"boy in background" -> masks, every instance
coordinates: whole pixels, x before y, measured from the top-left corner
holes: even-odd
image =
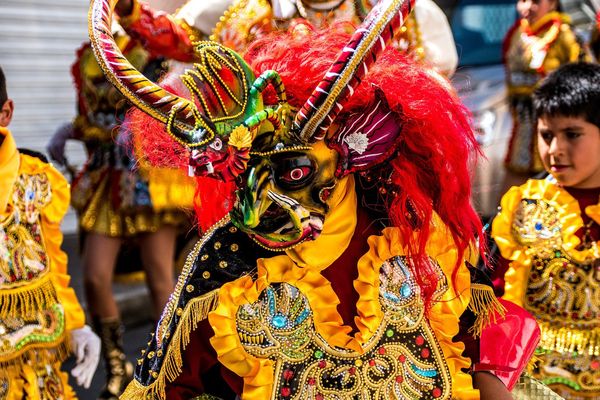
[[[17,150],[14,139],[7,127],[11,121],[14,105],[7,95],[5,76],[0,68],[0,344],[0,399],[75,399],[66,374],[60,370],[62,362],[72,351],[78,361],[71,373],[80,385],[89,387],[99,358],[100,340],[85,323],[84,313],[69,283],[66,254],[60,249],[62,238],[60,223],[69,205],[69,186],[61,174],[49,164],[34,154],[29,155]]]
[[[565,398],[590,399],[600,396],[600,261],[600,99],[600,66],[587,63],[565,65],[549,76],[534,92],[533,104],[537,119],[538,149],[544,168],[551,175],[546,179],[531,179],[521,186],[512,188],[503,196],[500,212],[493,222],[492,233],[508,269],[504,277],[504,298],[522,306],[538,318],[542,336],[537,352],[538,360],[532,374]]]

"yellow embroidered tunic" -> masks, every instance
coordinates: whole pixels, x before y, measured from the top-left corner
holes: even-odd
[[[510,261],[510,267],[505,276],[505,298],[524,307],[537,318],[543,335],[538,350],[539,363],[533,374],[562,395],[596,399],[600,394],[600,284],[600,253],[596,241],[585,247],[575,233],[584,227],[578,202],[564,189],[547,180],[529,180],[526,184],[511,189],[502,199],[502,209],[493,222],[492,234],[504,258]],[[600,223],[600,204],[586,207],[585,212],[596,223]]]
[[[17,399],[47,399],[70,398],[74,395],[67,383],[67,376],[60,371],[60,364],[68,353],[68,335],[71,330],[81,328],[84,324],[84,314],[72,288],[68,287],[70,278],[67,272],[67,256],[60,248],[62,240],[60,224],[69,204],[69,186],[60,173],[50,165],[36,158],[21,154],[17,150],[10,132],[3,127],[0,135],[5,136],[0,148],[0,398]]]

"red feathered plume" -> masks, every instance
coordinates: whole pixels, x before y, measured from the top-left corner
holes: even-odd
[[[431,71],[427,70],[393,48],[388,48],[372,67],[338,119],[343,120],[344,114],[359,111],[374,100],[377,87],[383,91],[391,109],[401,114],[404,122],[397,151],[387,164],[389,181],[385,183],[399,188],[397,194],[386,199],[388,215],[393,224],[401,229],[410,242],[410,251],[416,262],[425,299],[429,299],[435,290],[437,282],[429,267],[425,254],[425,246],[430,234],[429,224],[434,210],[449,228],[455,240],[461,258],[465,251],[476,242],[482,228],[480,220],[470,202],[469,161],[478,151],[471,123],[471,116],[445,79]],[[309,29],[301,30],[296,29],[293,33],[260,39],[251,46],[245,57],[257,75],[268,69],[276,70],[282,77],[290,103],[295,106],[302,105],[348,38],[348,24],[332,26],[327,32],[313,32]],[[419,236],[414,239],[415,215],[419,218]],[[266,102],[274,101],[274,97],[267,97]]]

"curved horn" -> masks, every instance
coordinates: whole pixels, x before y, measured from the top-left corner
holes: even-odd
[[[106,76],[117,89],[133,104],[153,117],[166,124],[172,124],[176,129],[172,130],[176,140],[189,147],[196,147],[205,144],[213,137],[215,133],[210,120],[200,113],[193,102],[169,92],[147,78],[139,71],[125,58],[116,44],[111,29],[114,8],[118,0],[92,0],[88,16],[89,28],[89,34],[93,50],[98,61]]]
[[[328,128],[342,109],[346,101],[352,94],[368,71],[369,66],[376,61],[378,55],[382,53],[388,43],[396,36],[413,7],[416,0],[381,0],[371,11],[353,35],[336,60],[332,65],[305,104],[296,115],[292,129],[304,141],[316,141],[324,138]]]

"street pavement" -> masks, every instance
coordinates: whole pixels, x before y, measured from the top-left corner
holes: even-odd
[[[134,365],[141,352],[145,347],[152,329],[150,300],[147,288],[144,283],[128,284],[118,284],[114,283],[113,288],[126,330],[124,336],[124,349],[128,358]],[[68,234],[64,236],[63,248],[69,257],[68,270],[71,277],[71,285],[75,290],[82,306],[86,309],[85,299],[83,291],[83,284],[82,269],[77,234]],[[81,400],[95,400],[105,381],[105,374],[103,360],[101,359],[89,389],[84,389],[78,386],[74,380],[70,379],[71,385]],[[74,361],[70,359],[64,363],[63,370],[68,372],[74,365]]]

